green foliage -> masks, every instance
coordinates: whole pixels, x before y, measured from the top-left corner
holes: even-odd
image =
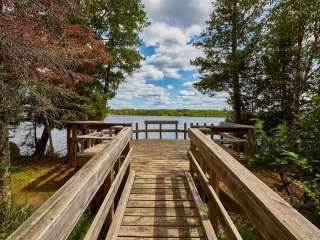
[[[284,150],[288,150],[289,144],[289,130],[287,126],[282,124],[277,126],[276,128],[268,132],[264,130],[264,122],[257,119],[256,122],[256,128],[255,132],[256,136],[255,146],[257,151],[254,160],[257,164],[266,166],[271,167],[279,167],[285,165],[285,163],[283,160],[282,154]]]
[[[127,75],[131,75],[134,71],[140,67],[140,63],[143,58],[138,51],[138,47],[141,42],[140,34],[148,24],[145,10],[141,0],[107,0],[105,1],[89,1],[86,7],[89,15],[88,17],[88,21],[95,29],[97,34],[101,36],[104,39],[106,52],[111,56],[111,62],[105,65],[102,65],[97,73],[97,79],[99,79],[100,86],[99,88],[100,94],[104,96],[103,99],[104,104],[108,100],[114,97],[119,84],[122,83]]]
[[[204,50],[205,56],[196,58],[192,63],[199,67],[200,81],[194,86],[203,93],[212,96],[218,91],[225,91],[229,93],[229,100],[235,111],[235,121],[241,122],[241,111],[245,112],[253,106],[247,102],[248,100],[252,99],[252,84],[255,80],[254,74],[256,66],[254,54],[259,38],[261,30],[261,20],[263,11],[264,1],[256,0],[245,1],[241,0],[218,0],[213,3],[213,11],[207,24],[207,28],[201,35],[198,41],[195,42],[195,46]]]
[[[0,240],[5,239],[13,232],[25,221],[30,217],[34,209],[29,206],[18,206],[12,203],[8,204],[9,203],[5,203],[0,206]]]
[[[284,124],[280,125],[275,129],[267,131],[264,130],[262,121],[257,120],[256,125],[256,157],[252,161],[256,164],[267,166],[275,169],[280,175],[284,186],[289,194],[288,186],[290,183],[286,176],[289,176],[291,181],[293,181],[303,189],[304,193],[303,199],[300,199],[300,203],[293,199],[296,206],[308,205],[314,207],[317,214],[320,214],[320,141],[319,135],[320,131],[320,98],[315,96],[306,107],[305,112],[301,115],[295,128],[290,128]]]
[[[152,116],[181,116],[200,117],[230,117],[231,115],[231,111],[225,110],[209,110],[205,109],[201,110],[187,109],[121,109],[119,110],[110,110],[109,112],[110,114],[119,115],[131,115]]]

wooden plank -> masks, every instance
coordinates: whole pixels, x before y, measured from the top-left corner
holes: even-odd
[[[189,136],[193,142],[210,165],[216,172],[220,179],[223,179],[223,183],[230,191],[247,215],[251,222],[266,239],[296,239],[313,240],[320,239],[320,230],[318,229],[278,195],[229,154],[213,141],[210,141],[199,129],[189,129]]]
[[[136,178],[135,183],[136,184],[155,184],[161,182],[163,184],[176,184],[174,183],[180,184],[184,184],[187,182],[183,179],[180,179],[164,178],[159,179],[155,178]]]
[[[135,201],[131,200],[130,202],[129,200],[127,207],[135,207],[142,208],[142,207],[146,208],[165,207],[173,208],[186,207],[195,207],[193,201],[175,200],[168,201],[164,200],[160,201],[161,200],[155,201]]]
[[[179,238],[153,238],[154,237],[150,238],[145,238],[144,236],[143,240],[174,240],[178,240]],[[140,237],[118,237],[117,240],[142,240]],[[193,238],[185,237],[184,236],[183,240],[203,240],[206,238],[199,238],[191,237]]]
[[[131,148],[125,160],[117,174],[114,180],[109,189],[107,194],[98,211],[84,239],[87,240],[93,240],[98,239],[99,234],[102,228],[106,218],[112,205],[114,201],[114,199],[118,191],[123,178],[127,170],[130,163],[130,158],[132,150]]]
[[[25,222],[7,239],[11,240],[16,239],[27,240],[47,240],[66,239],[73,229],[106,178],[112,165],[114,164],[115,160],[119,158],[123,150],[129,142],[132,136],[132,128],[127,127],[123,129],[113,140],[111,145],[108,146],[102,151],[94,157],[85,165],[61,188],[45,203]]]
[[[145,123],[146,124],[176,124],[180,121],[163,120],[158,121],[160,120],[148,120],[144,121]]]
[[[145,216],[124,216],[123,218],[122,225],[125,226],[177,226],[185,226],[183,227],[190,226],[201,226],[200,222],[199,217],[189,217],[191,216],[183,217],[180,216],[176,217],[171,217],[167,216],[163,217]]]
[[[131,170],[126,183],[126,184],[121,195],[120,201],[119,201],[116,212],[114,217],[114,221],[112,223],[109,228],[108,235],[107,233],[106,240],[108,240],[115,239],[117,236],[120,229],[121,224],[122,220],[129,197],[131,188],[133,184],[135,172]],[[88,238],[88,240],[90,240],[93,238]]]
[[[139,237],[143,238],[148,237],[156,237],[154,238],[161,237],[166,238],[170,237],[175,238],[200,237],[204,237],[204,233],[203,232],[202,227],[177,227],[157,226],[121,226],[119,233],[119,237],[123,236],[128,237]]]
[[[143,189],[149,188],[147,189],[185,189],[187,186],[187,184],[183,182],[181,183],[164,183],[158,182],[156,183],[135,183],[133,187],[133,188],[138,189],[144,188]]]
[[[131,192],[133,194],[150,194],[167,195],[173,195],[177,196],[181,195],[185,195],[189,193],[186,189],[170,189],[172,188],[166,189],[157,189],[139,188],[133,188]]]
[[[201,221],[207,239],[213,240],[217,240],[217,237],[214,231],[210,221],[207,215],[203,210],[203,204],[200,197],[195,185],[190,174],[186,172],[186,177],[189,187],[190,190],[192,194],[194,202],[195,202],[196,208],[198,212],[198,215]]]
[[[198,213],[196,209],[194,208],[127,208],[124,215],[129,216],[176,216],[198,216]]]
[[[242,238],[236,227],[225,209],[218,196],[216,192],[213,188],[200,166],[194,157],[191,151],[189,151],[190,161],[192,161],[193,165],[195,166],[195,170],[200,181],[209,198],[214,204],[214,206],[208,206],[211,207],[215,207],[218,213],[216,217],[217,219],[218,217],[221,224],[228,239],[233,240],[242,240]]]
[[[130,200],[144,200],[148,201],[161,200],[192,200],[192,198],[191,194],[187,194],[171,195],[163,195],[145,194],[131,194],[130,196]]]

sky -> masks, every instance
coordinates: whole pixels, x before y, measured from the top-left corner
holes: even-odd
[[[134,108],[155,109],[162,108],[185,109],[221,109],[228,108],[226,93],[221,92],[212,97],[203,95],[193,87],[193,83],[198,82],[198,72],[196,67],[190,64],[190,60],[203,55],[202,51],[192,46],[192,40],[196,38],[206,27],[205,21],[208,20],[211,9],[211,0],[142,0],[144,4],[150,24],[141,35],[143,42],[139,49],[140,53],[146,58],[141,62],[142,67],[131,76],[127,77],[126,81],[121,85],[115,98],[109,104],[112,109]]]

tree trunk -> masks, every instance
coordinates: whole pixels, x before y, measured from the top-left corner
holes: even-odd
[[[232,51],[231,55],[232,59],[231,61],[232,77],[232,99],[234,114],[234,121],[237,123],[242,123],[242,113],[241,109],[242,103],[240,90],[239,71],[237,54],[238,38],[237,33],[238,35],[238,16],[237,5],[237,1],[234,1],[233,6],[232,34]]]
[[[104,92],[105,96],[107,96],[109,89],[108,85],[110,80],[111,66],[111,64],[108,64],[108,66],[106,70],[106,75],[105,79]]]
[[[294,126],[296,125],[300,110],[300,100],[302,92],[302,84],[301,63],[301,58],[302,42],[299,42],[297,57],[296,70],[294,81],[294,90],[293,107],[292,105],[293,113],[292,126]]]
[[[9,178],[10,156],[9,142],[9,138],[8,123],[5,113],[0,113],[0,204],[10,201],[9,200],[10,193],[9,188],[9,182],[8,184]]]
[[[49,138],[49,129],[45,126],[42,133],[40,140],[37,142],[36,147],[35,155],[39,156],[43,156],[45,153],[45,152]]]
[[[49,154],[52,155],[54,154],[54,149],[52,136],[51,132],[51,128],[47,117],[46,115],[44,116],[45,122],[45,127],[47,128],[48,132],[48,136],[50,145]]]
[[[299,17],[299,21],[297,29],[298,31],[297,43],[296,60],[295,66],[296,70],[294,80],[294,95],[292,108],[293,112],[292,127],[296,127],[297,122],[300,111],[300,104],[301,96],[303,92],[304,82],[302,71],[302,59],[303,45],[305,30],[305,23],[303,11],[305,9],[301,9],[301,16]]]

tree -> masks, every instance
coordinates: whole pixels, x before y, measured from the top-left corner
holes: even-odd
[[[320,2],[317,0],[308,1],[298,0],[283,0],[277,2],[273,7],[268,17],[263,45],[263,52],[264,75],[262,75],[264,91],[261,94],[260,109],[268,109],[269,111],[280,112],[282,120],[289,123],[293,126],[297,123],[297,119],[306,100],[305,95],[309,96],[317,93],[319,84],[318,76],[319,72],[320,35]]]
[[[75,0],[64,1],[60,0],[49,0],[39,1],[1,0],[0,5],[0,66],[1,70],[0,77],[0,131],[0,162],[4,167],[1,176],[7,171],[9,161],[8,154],[8,125],[15,119],[20,116],[24,117],[23,111],[31,102],[26,100],[33,94],[40,100],[43,96],[34,94],[34,89],[39,88],[43,85],[52,86],[51,90],[59,91],[63,88],[71,87],[79,82],[90,81],[92,78],[89,66],[95,67],[105,63],[111,59],[106,55],[103,43],[88,26],[81,24],[80,20],[83,16],[82,6],[79,1]],[[44,113],[43,118],[48,117]]]
[[[199,48],[203,49],[206,57],[199,57],[192,61],[193,64],[199,67],[200,77],[200,82],[196,83],[195,87],[204,94],[214,95],[216,91],[225,91],[229,93],[234,112],[234,121],[238,123],[242,122],[242,112],[246,111],[246,107],[243,102],[242,92],[250,81],[255,77],[254,70],[255,70],[254,55],[255,48],[259,40],[261,30],[264,1],[254,0],[218,0],[213,3],[214,10],[207,24],[207,28],[201,35],[199,39],[194,45]]]
[[[113,60],[102,66],[101,67],[97,75],[97,81],[93,84],[95,85],[94,90],[99,92],[104,96],[102,105],[106,106],[107,101],[115,96],[115,93],[120,84],[124,81],[127,75],[131,75],[134,71],[140,67],[140,63],[143,58],[138,51],[138,47],[141,43],[140,34],[142,31],[148,24],[144,7],[140,0],[113,0],[99,1],[91,0],[87,5],[87,11],[89,14],[88,20],[95,30],[105,41],[105,47]]]

